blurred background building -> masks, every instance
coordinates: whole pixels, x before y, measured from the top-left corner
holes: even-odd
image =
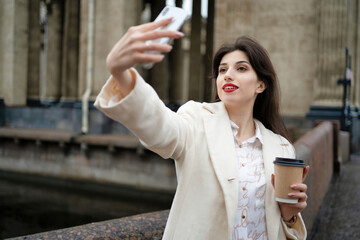
[[[186,3],[192,15],[183,30],[186,34],[185,38],[174,42],[175,48],[165,61],[149,71],[139,69],[158,92],[165,103],[179,105],[190,99],[209,102],[212,90],[211,69],[210,63],[213,52],[224,42],[231,42],[238,36],[247,35],[257,39],[269,52],[278,74],[282,91],[281,109],[284,117],[304,119],[311,105],[332,106],[342,106],[343,88],[336,82],[345,75],[345,47],[347,46],[352,57],[350,68],[355,72],[351,88],[351,105],[358,107],[360,87],[359,82],[359,3],[355,0],[342,1],[338,0],[273,1],[269,2],[245,0],[211,1],[192,1],[155,1],[135,0],[130,2],[115,0],[100,1],[92,0],[76,0],[72,1],[60,0],[2,0],[0,5],[1,15],[1,75],[0,96],[5,108],[10,111],[12,107],[32,108],[78,108],[94,100],[109,74],[105,66],[106,55],[119,38],[125,33],[128,27],[152,20],[166,4],[181,6]],[[46,120],[42,114],[32,114],[32,118],[23,122],[8,115],[1,118],[2,126],[17,127],[45,127],[95,133],[116,132],[114,129],[104,130],[100,123],[90,117],[88,126],[78,118],[72,120],[64,119]]]
[[[112,47],[131,26],[153,20],[166,4],[186,8],[191,16],[183,27],[184,38],[173,42],[174,48],[164,61],[150,70],[137,67],[146,80],[151,84],[168,107],[175,110],[188,100],[210,101],[213,91],[213,81],[211,77],[211,59],[214,51],[224,43],[234,41],[238,36],[247,35],[254,38],[267,49],[277,71],[282,92],[281,113],[292,134],[293,142],[318,119],[339,120],[351,144],[351,151],[358,150],[360,89],[360,3],[356,0],[206,0],[199,1],[183,0],[164,1],[146,0],[0,0],[0,169],[3,176],[36,176],[46,179],[62,179],[100,184],[112,184],[151,193],[158,192],[167,196],[165,202],[169,203],[176,186],[175,172],[172,162],[159,160],[157,156],[145,151],[127,129],[109,119],[93,107],[93,102],[109,75],[105,65],[106,56]]]

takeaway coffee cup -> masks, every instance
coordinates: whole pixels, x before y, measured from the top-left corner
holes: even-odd
[[[302,183],[303,171],[305,166],[304,161],[299,159],[283,158],[277,157],[274,162],[275,172],[275,197],[276,201],[280,202],[289,203],[298,203],[298,199],[290,198],[287,194],[291,192],[295,192],[298,190],[293,190],[290,186],[297,183]]]

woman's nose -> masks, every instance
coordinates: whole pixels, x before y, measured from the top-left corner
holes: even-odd
[[[225,74],[224,76],[224,80],[227,81],[232,81],[233,80],[231,71],[232,70],[228,69]]]

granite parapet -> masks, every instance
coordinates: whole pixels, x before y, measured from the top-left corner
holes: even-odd
[[[101,239],[114,240],[122,239],[137,240],[154,240],[161,239],[164,231],[169,212],[168,210],[154,212],[136,215],[117,219],[88,224],[74,227],[51,231],[30,235],[13,238],[10,240],[39,240],[43,239],[49,240],[62,239],[66,240],[70,239],[83,240]]]

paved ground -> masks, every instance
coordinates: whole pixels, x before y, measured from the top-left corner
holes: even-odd
[[[326,194],[324,203],[319,212],[318,218],[313,228],[313,231],[309,234],[308,239],[313,240],[360,240],[360,153],[352,155],[350,161],[342,166],[340,174],[334,176],[332,183],[327,194]]]

